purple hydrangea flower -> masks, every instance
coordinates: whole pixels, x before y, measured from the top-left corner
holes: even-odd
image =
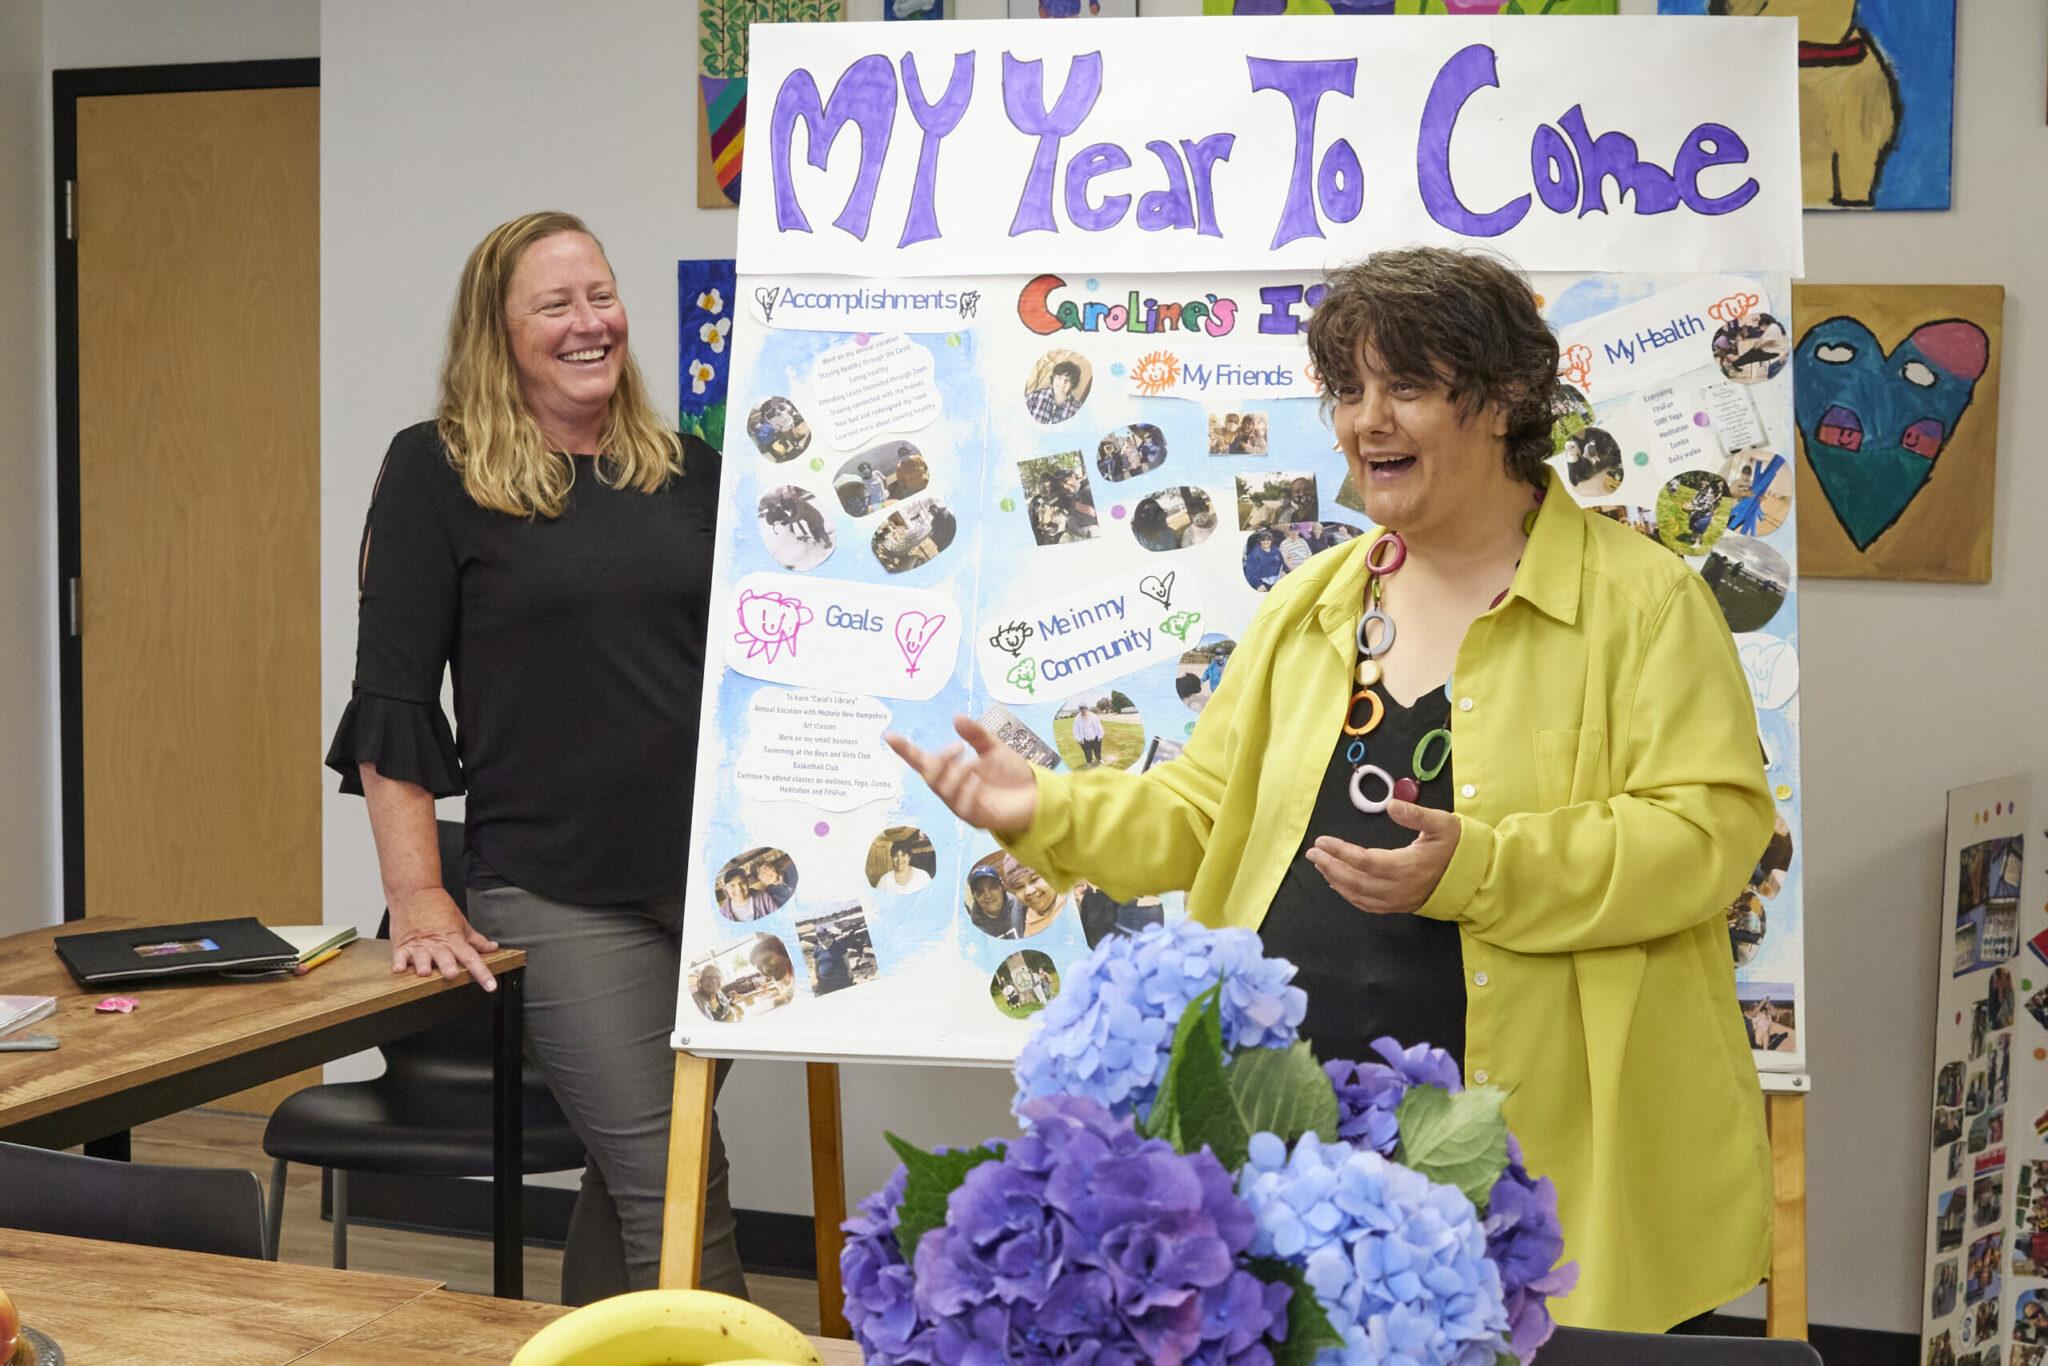
[[[1293,964],[1263,956],[1257,936],[1246,930],[1209,930],[1191,921],[1149,927],[1135,936],[1106,936],[1087,960],[1070,974],[1062,992],[1040,1013],[1038,1027],[1026,1042],[1014,1066],[1019,1091],[1013,1109],[1021,1118],[1031,1098],[1061,1094],[1087,1097],[1118,1113],[1146,1114],[1168,1065],[1174,1032],[1188,1004],[1221,981],[1220,1010],[1226,1049],[1287,1046],[1294,1042],[1306,1008],[1306,993],[1291,984]]]
[[[1555,1188],[1550,1179],[1533,1179],[1524,1166],[1520,1146],[1511,1134],[1508,1139],[1508,1165],[1491,1189],[1484,1224],[1488,1256],[1499,1268],[1512,1331],[1509,1349],[1525,1364],[1549,1337],[1555,1326],[1547,1308],[1547,1297],[1567,1294],[1577,1283],[1577,1263],[1556,1264],[1564,1249]],[[1420,1045],[1404,1050],[1392,1038],[1380,1038],[1372,1046],[1383,1062],[1329,1062],[1324,1065],[1339,1099],[1339,1138],[1366,1146],[1391,1159],[1398,1145],[1397,1108],[1410,1085],[1435,1085],[1454,1092],[1463,1089],[1456,1063],[1442,1050]]]
[[[1252,1214],[1237,1197],[1229,1175],[1208,1151],[1182,1156],[1163,1140],[1140,1138],[1132,1120],[1083,1097],[1048,1097],[1025,1103],[1026,1134],[1009,1145],[1003,1159],[977,1165],[949,1198],[947,1224],[923,1236],[916,1249],[915,1306],[932,1325],[932,1359],[947,1363],[1081,1361],[1097,1363],[1206,1362],[1266,1366],[1271,1361],[1262,1339],[1285,1326],[1286,1287],[1277,1295],[1238,1264],[1255,1231]]]
[[[900,1165],[881,1190],[862,1200],[842,1228],[848,1237],[840,1256],[845,1315],[868,1361],[934,1363],[934,1331],[915,1306],[911,1269],[902,1258],[896,1235],[900,1207],[907,1181],[907,1171]]]
[[[1485,1236],[1473,1204],[1456,1188],[1438,1184],[1371,1151],[1341,1142],[1326,1145],[1309,1132],[1291,1150],[1274,1134],[1255,1135],[1240,1181],[1240,1192],[1259,1220],[1252,1253],[1280,1256],[1303,1268],[1306,1281],[1347,1346],[1322,1352],[1318,1361],[1400,1361],[1422,1366],[1492,1366],[1503,1349],[1510,1326],[1498,1269],[1487,1259]]]
[[[1556,1328],[1546,1304],[1548,1297],[1567,1295],[1575,1286],[1580,1272],[1576,1262],[1557,1264],[1565,1249],[1555,1187],[1549,1178],[1533,1179],[1525,1169],[1519,1143],[1510,1135],[1508,1139],[1509,1164],[1491,1189],[1484,1225],[1488,1255],[1500,1268],[1511,1329],[1509,1348],[1521,1363],[1529,1363]]]

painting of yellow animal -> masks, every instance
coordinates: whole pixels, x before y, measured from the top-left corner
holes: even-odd
[[[1660,13],[1792,18],[1797,20],[1804,204],[1810,209],[1947,209],[1950,201],[1954,67],[1955,0],[1660,0]]]

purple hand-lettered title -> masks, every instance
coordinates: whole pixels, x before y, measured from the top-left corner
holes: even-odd
[[[1495,50],[1477,42],[1458,50],[1439,67],[1426,97],[1415,142],[1417,185],[1428,216],[1449,232],[1490,239],[1511,232],[1538,206],[1554,215],[1577,217],[1623,211],[1647,217],[1683,209],[1705,217],[1731,213],[1757,197],[1758,181],[1730,169],[1747,164],[1750,150],[1735,129],[1704,121],[1680,139],[1667,167],[1644,153],[1626,131],[1593,132],[1580,104],[1534,129],[1528,141],[1529,190],[1494,206],[1474,206],[1453,180],[1452,156],[1466,107],[1501,86]],[[1182,230],[1220,239],[1226,232],[1215,181],[1238,141],[1234,132],[1147,140],[1142,150],[1158,163],[1158,175],[1139,171],[1131,150],[1111,140],[1073,146],[1104,93],[1104,61],[1100,51],[1073,55],[1063,75],[1005,52],[1000,75],[1002,109],[1009,126],[1033,145],[1007,234],[1111,231],[1128,220],[1144,231]],[[936,203],[944,142],[960,126],[976,90],[976,52],[955,54],[943,90],[931,99],[914,55],[867,54],[845,66],[827,97],[808,68],[790,70],[775,93],[768,132],[775,221],[778,232],[814,231],[795,178],[795,137],[801,124],[808,164],[823,172],[850,125],[857,141],[856,176],[831,225],[865,242],[875,219],[877,197],[902,106],[918,130],[917,156],[897,245],[902,248],[944,236]],[[1365,163],[1349,138],[1330,135],[1357,107],[1358,59],[1293,60],[1246,56],[1249,89],[1285,100],[1293,138],[1287,185],[1270,232],[1270,247],[1315,237],[1358,217],[1369,193]],[[1721,191],[1710,194],[1700,182],[1711,170]]]

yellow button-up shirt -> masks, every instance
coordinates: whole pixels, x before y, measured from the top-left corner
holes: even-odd
[[[1677,557],[1624,526],[1579,508],[1554,476],[1507,598],[1472,624],[1456,657],[1451,710],[1460,837],[1449,866],[1419,913],[1459,925],[1467,1004],[1466,1079],[1508,1089],[1507,1114],[1532,1172],[1556,1180],[1567,1253],[1581,1264],[1579,1288],[1555,1307],[1561,1322],[1610,1329],[1654,1332],[1734,1299],[1765,1275],[1770,1250],[1772,1171],[1759,1085],[1737,1002],[1723,909],[1745,883],[1775,827],[1749,691],[1724,620],[1706,584]],[[1121,898],[1185,888],[1190,912],[1207,925],[1258,927],[1299,847],[1347,705],[1369,536],[1312,558],[1271,590],[1179,757],[1148,772],[1038,773],[1039,812],[1008,848],[1060,887],[1084,878]]]

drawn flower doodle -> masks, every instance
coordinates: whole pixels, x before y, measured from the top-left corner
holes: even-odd
[[[737,610],[740,629],[733,637],[734,642],[748,646],[746,658],[750,660],[760,657],[772,665],[785,650],[794,658],[799,631],[815,617],[813,611],[799,599],[772,592],[762,593],[742,591]]]

